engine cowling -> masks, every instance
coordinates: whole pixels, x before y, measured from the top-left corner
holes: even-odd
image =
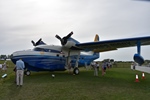
[[[68,42],[64,45],[63,46],[63,47],[70,48],[73,46],[75,46],[75,42],[71,41],[66,41]]]
[[[144,59],[141,55],[137,54],[135,54],[133,58],[135,62],[136,62],[140,65],[142,65],[144,63]]]
[[[62,39],[59,35],[54,36],[58,39],[59,39],[63,47],[68,48],[72,48],[70,47],[75,46],[75,42],[70,40],[73,40],[71,39],[70,39],[73,33],[74,32],[70,32],[66,37],[65,35]]]

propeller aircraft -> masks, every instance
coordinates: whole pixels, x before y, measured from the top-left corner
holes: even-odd
[[[96,35],[94,41],[92,42],[81,43],[78,41],[72,38],[73,32],[70,32],[66,37],[65,35],[62,39],[59,35],[54,36],[61,42],[61,46],[53,45],[48,45],[41,40],[43,39],[39,39],[36,43],[33,41],[31,41],[34,47],[32,50],[27,50],[17,51],[12,54],[11,57],[12,62],[15,64],[18,59],[21,58],[25,63],[26,68],[25,73],[26,75],[30,75],[32,73],[29,71],[63,71],[70,68],[70,66],[74,69],[73,72],[75,75],[79,74],[79,70],[78,67],[81,66],[90,65],[92,61],[100,57],[99,54],[100,52],[104,52],[109,51],[116,50],[119,48],[130,47],[137,46],[137,52],[134,56],[134,61],[141,65],[144,63],[144,58],[140,55],[141,49],[141,45],[150,45],[150,36],[142,37],[131,38],[119,39],[111,40],[99,41],[99,37],[100,36]]]

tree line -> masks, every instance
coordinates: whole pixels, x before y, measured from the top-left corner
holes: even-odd
[[[3,60],[10,59],[12,57],[9,55],[0,55],[0,59]]]

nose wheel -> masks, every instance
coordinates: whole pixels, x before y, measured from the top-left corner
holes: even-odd
[[[74,68],[73,73],[76,75],[80,74],[79,73],[79,69],[78,68]]]

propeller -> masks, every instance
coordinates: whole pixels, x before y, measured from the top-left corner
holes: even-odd
[[[32,41],[33,46],[42,45],[40,44],[45,44],[42,40],[42,38],[41,38],[35,43],[32,39],[31,43]]]
[[[65,45],[66,44],[68,39],[72,36],[73,32],[70,32],[68,35],[62,38],[60,36],[56,35],[55,37],[60,40],[62,45]]]

